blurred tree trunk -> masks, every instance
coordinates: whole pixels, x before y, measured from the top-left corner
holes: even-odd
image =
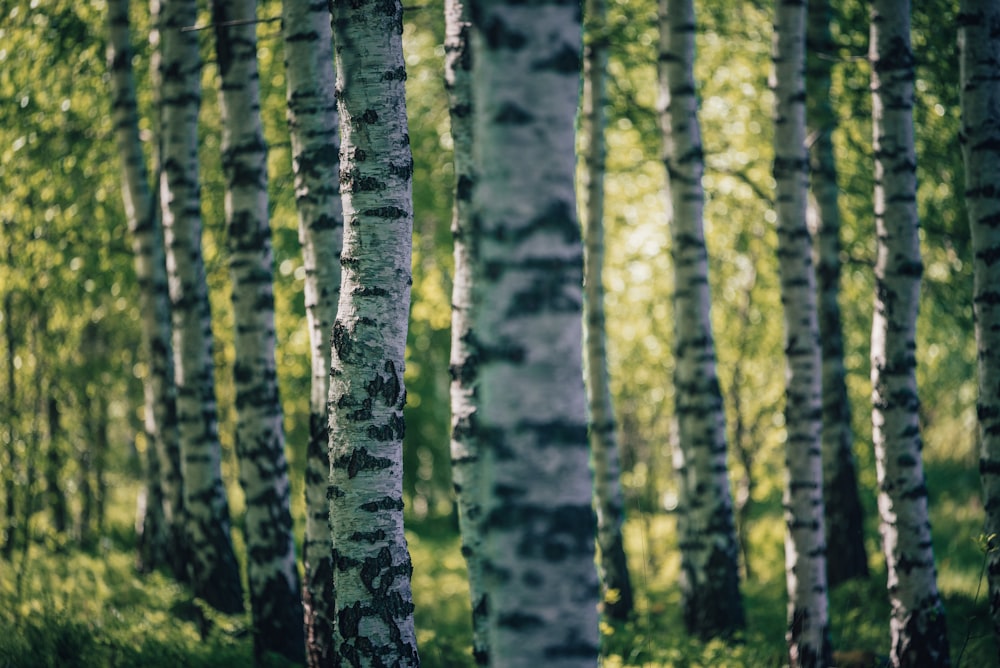
[[[585,666],[597,664],[599,584],[595,567],[595,523],[587,437],[586,393],[582,373],[582,293],[583,251],[575,199],[574,121],[578,105],[581,36],[580,7],[569,4],[528,4],[507,0],[473,0],[469,2],[472,42],[471,66],[475,181],[471,211],[474,310],[467,338],[475,364],[478,407],[471,427],[479,443],[479,487],[483,504],[481,552],[489,602],[489,648],[491,665]]]
[[[54,384],[50,384],[48,389],[49,395],[46,402],[47,431],[48,441],[46,453],[45,472],[47,503],[51,513],[53,530],[60,535],[65,534],[68,528],[69,512],[65,493],[61,488],[61,479],[63,475],[63,453],[60,446],[62,430],[60,417],[59,404]]]
[[[787,640],[792,667],[831,666],[831,648],[825,563],[826,551],[823,515],[821,443],[821,358],[810,234],[807,225],[808,158],[805,143],[805,36],[806,8],[802,2],[778,0],[773,44],[775,109],[774,165],[781,300],[784,306],[787,371],[785,418],[787,435],[785,447],[787,471],[784,491],[786,575],[789,602]]]
[[[832,135],[838,124],[830,99],[832,61],[836,55],[830,29],[832,14],[829,0],[810,0],[808,6],[807,53],[806,57],[807,127],[811,137],[810,159],[811,203],[814,212],[816,240],[815,244],[818,316],[822,362],[822,414],[823,492],[827,545],[837,544],[837,559],[827,559],[828,586],[832,587],[854,578],[867,578],[869,570],[864,538],[864,515],[858,492],[857,473],[851,424],[851,410],[845,381],[844,346],[839,302],[841,261],[839,191]]]
[[[181,461],[188,577],[195,594],[222,612],[235,613],[243,610],[242,587],[232,542],[228,503],[221,475],[221,448],[219,440],[213,370],[211,319],[201,241],[200,188],[198,158],[198,114],[201,98],[198,32],[183,29],[194,26],[198,11],[194,0],[163,0],[160,26],[161,150],[160,198],[172,312],[173,337]]]
[[[473,654],[477,665],[489,665],[488,624],[489,607],[482,562],[482,490],[479,478],[480,443],[476,431],[477,397],[476,393],[477,369],[474,347],[470,338],[475,304],[473,293],[474,233],[471,216],[472,195],[476,179],[473,165],[471,51],[468,3],[464,0],[445,0],[445,86],[449,96],[449,106],[454,153],[455,184],[452,226],[454,265],[450,363],[451,438],[450,445],[452,478],[457,500],[462,550],[468,568],[473,626]]]
[[[589,438],[594,479],[594,506],[597,512],[597,538],[604,614],[613,619],[625,621],[634,609],[633,595],[623,540],[624,504],[620,481],[619,451],[607,363],[603,276],[604,254],[604,190],[606,154],[605,133],[606,80],[609,44],[606,3],[602,0],[587,0],[583,9],[586,21],[580,129],[583,139],[581,158],[583,165],[579,208],[585,237],[584,274],[584,365],[590,421]]]
[[[220,77],[219,96],[222,130],[222,168],[225,180],[225,212],[234,316],[236,443],[241,483],[246,499],[245,534],[255,656],[259,660],[272,651],[294,661],[304,660],[303,609],[293,536],[282,408],[280,404],[276,365],[272,250],[267,191],[267,152],[261,120],[256,31],[256,0],[212,0],[212,11],[217,61]]]
[[[1000,640],[1000,339],[1000,204],[1000,56],[1000,1],[962,0],[959,18],[959,36],[961,51],[962,130],[960,136],[964,152],[966,181],[965,192],[971,230],[974,256],[974,303],[978,356],[979,387],[978,410],[980,429],[980,473],[982,478],[990,606],[995,634]]]
[[[336,317],[341,281],[340,253],[343,233],[343,217],[339,193],[339,144],[337,124],[331,19],[328,5],[307,0],[285,0],[282,5],[288,120],[292,146],[296,204],[299,218],[299,237],[303,253],[305,306],[310,338],[311,360],[310,427],[305,476],[306,518],[303,544],[304,578],[303,596],[307,664],[313,668],[332,665],[334,658],[332,645],[335,614],[330,513],[327,491],[330,472],[327,405],[331,364],[330,335]]]
[[[913,123],[914,56],[910,47],[910,0],[877,0],[872,4],[870,49],[875,168],[874,211],[877,237],[876,282],[871,351],[873,437],[879,488],[878,500],[892,614],[891,621],[891,663],[900,666],[945,666],[950,664],[944,611],[937,587],[927,503],[927,491],[922,464],[918,397],[915,373],[915,334],[922,266],[919,244],[916,192],[916,163]]]
[[[402,471],[403,408],[405,403],[404,360],[410,298],[412,226],[412,170],[405,102],[405,70],[402,48],[402,4],[367,0],[334,0],[332,7],[337,73],[337,97],[342,136],[340,184],[345,223],[342,257],[342,292],[332,335],[332,365],[329,397],[331,478],[330,491],[336,612],[334,651],[338,664],[418,666],[410,577],[412,567],[403,529]]]
[[[157,203],[151,190],[140,135],[134,75],[132,68],[133,49],[130,42],[129,0],[110,0],[108,7],[108,61],[118,150],[122,160],[122,191],[132,244],[139,294],[143,347],[148,366],[144,387],[144,428],[148,451],[146,512],[150,515],[143,523],[143,569],[152,569],[167,563],[181,576],[182,527],[182,496],[171,334],[170,309],[162,231]]]
[[[6,390],[5,403],[7,438],[4,450],[6,455],[3,468],[4,506],[4,540],[2,548],[2,555],[7,561],[11,559],[16,542],[17,511],[16,504],[16,473],[19,466],[16,448],[17,432],[15,425],[18,410],[16,404],[18,394],[17,390],[15,361],[17,344],[14,326],[14,293],[8,284],[3,305],[4,335],[6,351]],[[10,238],[11,222],[5,221],[4,226],[7,237],[7,252],[6,257],[8,269],[13,270],[13,244]]]
[[[674,377],[678,431],[677,474],[679,479],[678,528],[681,557],[681,583],[686,630],[703,638],[730,635],[744,626],[744,612],[739,587],[739,559],[728,473],[724,407],[716,367],[716,358],[710,311],[708,264],[703,225],[704,193],[702,185],[704,166],[694,76],[696,22],[692,0],[661,0],[659,4],[660,45],[659,70],[660,117],[672,214],[672,256],[675,274],[675,370]]]

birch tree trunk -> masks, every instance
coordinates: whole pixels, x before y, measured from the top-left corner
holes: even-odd
[[[296,203],[299,219],[299,234],[305,271],[304,292],[311,353],[310,429],[305,473],[306,517],[303,545],[306,661],[311,668],[333,665],[334,598],[330,508],[326,493],[330,475],[327,404],[331,363],[329,338],[336,317],[341,281],[340,254],[343,232],[343,217],[339,194],[339,143],[337,124],[331,18],[328,5],[307,0],[285,0],[282,4],[287,110],[292,147]]]
[[[245,533],[255,656],[259,658],[272,651],[299,662],[304,659],[303,612],[289,504],[290,495],[283,426],[276,371],[272,249],[269,223],[267,185],[267,153],[260,115],[259,79],[256,49],[256,0],[213,0],[212,9],[220,81],[219,98],[222,126],[222,166],[225,179],[225,210],[234,314],[236,438],[241,483],[246,497]]]
[[[811,207],[814,213],[816,239],[815,244],[818,315],[822,363],[822,427],[821,431],[824,507],[827,545],[837,544],[837,559],[827,559],[828,586],[832,587],[854,578],[868,578],[868,563],[864,540],[864,514],[859,496],[850,407],[845,380],[844,345],[839,304],[841,259],[839,193],[832,135],[838,124],[831,103],[831,64],[836,53],[830,30],[832,13],[829,0],[809,0],[808,7],[806,81],[807,99],[806,104],[807,128],[812,140],[810,151]]]
[[[586,21],[580,129],[584,143],[580,156],[583,163],[579,207],[585,239],[584,270],[584,366],[589,414],[589,440],[594,478],[594,503],[597,519],[597,538],[604,613],[610,618],[625,621],[633,610],[633,595],[623,540],[624,504],[620,481],[620,469],[615,417],[610,390],[607,360],[603,278],[604,246],[604,181],[606,154],[605,133],[606,78],[609,44],[606,23],[606,3],[602,0],[587,0],[583,9]]]
[[[163,170],[160,175],[160,199],[165,240],[167,271],[172,310],[173,342],[186,530],[188,579],[195,593],[220,611],[232,613],[243,611],[242,588],[231,537],[228,503],[221,477],[217,415],[213,371],[211,323],[204,263],[201,248],[200,188],[198,162],[198,115],[201,99],[198,32],[182,30],[195,24],[197,9],[194,0],[162,0],[160,86]]]
[[[922,464],[918,396],[915,373],[915,332],[922,267],[919,245],[916,193],[916,162],[912,116],[914,73],[914,57],[910,47],[910,0],[877,0],[872,4],[870,49],[875,168],[874,211],[877,237],[876,286],[871,347],[872,417],[879,495],[880,530],[886,559],[891,615],[891,663],[896,666],[945,666],[950,664],[944,610],[937,588],[927,504],[927,492]]]
[[[150,184],[141,142],[132,59],[128,0],[111,0],[108,5],[108,60],[111,77],[112,106],[118,149],[122,159],[122,189],[125,211],[131,237],[139,295],[142,338],[148,369],[144,384],[144,431],[150,452],[149,467],[157,473],[149,478],[150,491],[147,497],[154,507],[146,512],[162,514],[165,536],[144,535],[147,546],[144,568],[152,570],[165,560],[177,575],[182,575],[183,505],[171,335],[170,307],[160,214]],[[147,530],[156,524],[146,523]]]
[[[574,122],[578,101],[581,31],[579,6],[555,2],[527,4],[509,0],[473,0],[468,4],[471,16],[474,166],[477,177],[472,206],[473,301],[477,304],[467,338],[476,364],[478,409],[472,426],[479,445],[483,541],[481,552],[489,601],[490,665],[558,667],[596,665],[598,656],[597,606],[600,592],[594,561],[594,519],[588,449],[586,403],[582,369],[582,289],[583,253],[574,195]]]
[[[786,634],[791,665],[804,667],[832,665],[827,595],[821,449],[821,361],[811,240],[806,221],[808,180],[808,158],[805,145],[805,4],[794,0],[777,0],[773,48],[775,108],[775,176],[780,288],[784,310],[787,368],[785,419],[786,427],[786,478],[784,491],[786,575],[788,595],[788,630]]]
[[[969,215],[974,255],[974,302],[978,356],[979,387],[978,412],[980,427],[980,470],[986,519],[983,533],[988,537],[987,568],[990,597],[990,611],[996,636],[1000,638],[1000,496],[1000,339],[1000,187],[1000,38],[1000,1],[962,0],[958,24],[961,58],[962,143],[965,161],[966,183],[965,197]]]
[[[418,665],[410,577],[412,568],[403,528],[402,471],[403,408],[405,403],[404,358],[411,282],[412,170],[405,105],[405,71],[402,49],[402,4],[372,0],[334,0],[332,6],[337,75],[337,95],[342,134],[340,183],[345,223],[340,301],[332,336],[332,365],[329,397],[331,478],[330,495],[336,611],[334,650],[339,666]]]
[[[704,168],[693,67],[695,55],[695,14],[692,0],[660,0],[660,36],[659,81],[661,126],[672,213],[672,256],[675,274],[675,383],[679,449],[675,458],[680,489],[678,529],[681,552],[681,585],[685,624],[689,632],[705,638],[729,635],[745,625],[739,586],[739,554],[728,475],[724,409],[717,373],[710,309],[707,257],[703,226],[704,193],[701,182]]]
[[[456,182],[452,225],[454,268],[452,303],[450,368],[451,436],[450,447],[452,478],[458,506],[462,550],[468,568],[473,628],[473,654],[477,665],[489,665],[488,626],[489,603],[485,586],[482,559],[482,521],[481,484],[479,473],[480,443],[476,429],[478,399],[476,395],[477,363],[471,337],[474,313],[473,280],[475,233],[471,216],[472,195],[476,180],[473,163],[473,142],[472,73],[469,8],[466,0],[445,0],[445,86],[448,93]]]

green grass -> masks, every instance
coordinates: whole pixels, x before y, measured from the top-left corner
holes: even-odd
[[[90,553],[60,546],[46,533],[41,519],[36,519],[36,540],[26,555],[16,554],[12,563],[0,562],[0,667],[97,666],[252,666],[252,646],[248,615],[225,616],[212,611],[163,574],[136,574],[131,520],[133,488],[121,484],[110,509],[108,537]],[[758,509],[751,531],[754,578],[742,585],[748,621],[746,631],[734,641],[702,643],[685,637],[679,606],[680,594],[676,585],[678,565],[673,516],[633,512],[625,534],[637,596],[637,614],[627,624],[602,624],[603,666],[746,667],[784,666],[785,605],[781,517],[769,500]],[[974,470],[938,462],[928,469],[940,586],[945,600],[954,661],[967,668],[997,665],[996,645],[990,629],[982,569],[984,556],[979,544],[982,510],[978,505],[978,479]],[[465,567],[451,521],[416,524],[407,534],[415,569],[412,582],[416,609],[415,618],[422,662],[427,668],[473,667]],[[870,519],[873,575],[866,581],[848,583],[831,593],[831,625],[835,648],[886,657],[889,647],[884,567],[877,551],[876,521]],[[264,665],[278,667],[288,665],[275,657]]]

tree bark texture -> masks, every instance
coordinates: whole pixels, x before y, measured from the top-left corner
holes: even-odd
[[[222,127],[222,166],[225,179],[225,209],[235,331],[234,340],[235,354],[234,373],[236,420],[235,440],[241,482],[246,498],[245,534],[255,657],[273,651],[295,661],[304,659],[303,610],[290,513],[290,493],[283,424],[276,372],[272,249],[267,197],[267,152],[261,123],[257,48],[256,0],[213,0],[212,9],[220,83],[219,96]]]
[[[148,459],[150,471],[157,473],[148,477],[147,512],[162,515],[164,536],[143,534],[148,547],[163,546],[148,551],[144,568],[154,568],[164,561],[180,574],[183,533],[183,504],[172,346],[171,316],[160,214],[151,188],[140,136],[134,72],[132,68],[133,49],[131,44],[128,0],[112,0],[108,5],[108,58],[116,139],[122,162],[122,192],[132,245],[136,277],[139,288],[139,307],[143,348],[148,367],[144,384],[144,429],[147,446],[153,455]],[[156,523],[146,523],[147,533]]]
[[[876,285],[871,345],[872,417],[879,495],[880,530],[886,559],[891,616],[891,663],[896,666],[945,666],[950,664],[944,610],[937,586],[921,451],[922,447],[916,379],[915,334],[922,266],[919,247],[913,119],[914,57],[910,45],[910,0],[877,0],[872,4],[870,49],[875,168],[874,210],[877,240]]]
[[[990,611],[996,636],[1000,639],[1000,338],[1000,193],[1000,37],[1000,1],[963,0],[959,17],[959,36],[961,51],[961,79],[962,131],[960,136],[964,152],[966,179],[965,197],[969,215],[974,255],[974,302],[978,358],[979,394],[977,409],[980,428],[980,470],[986,519],[984,529],[986,537]]]
[[[606,82],[609,44],[606,3],[602,0],[587,0],[583,7],[586,22],[580,128],[584,143],[581,152],[582,170],[579,208],[585,240],[584,267],[584,366],[589,414],[589,439],[594,480],[594,506],[596,510],[603,611],[609,618],[625,621],[634,609],[633,596],[622,532],[625,517],[615,417],[610,389],[607,356],[603,277],[604,249],[604,192],[606,152],[605,133]]]
[[[489,599],[490,665],[562,667],[596,665],[598,657],[597,606],[601,594],[594,562],[595,523],[588,450],[586,402],[582,370],[582,288],[583,252],[574,191],[574,119],[578,106],[581,36],[580,6],[561,2],[524,3],[506,0],[474,0],[468,4],[472,35],[473,151],[476,180],[471,213],[474,303],[485,305],[475,309],[467,339],[474,368],[478,406],[472,428],[479,445],[484,577]]]
[[[660,0],[659,107],[671,207],[672,256],[675,275],[675,371],[674,376],[679,449],[675,457],[680,492],[678,526],[681,555],[681,583],[684,620],[688,631],[701,637],[726,636],[745,626],[739,583],[739,554],[728,475],[724,408],[717,373],[710,309],[707,256],[703,225],[704,195],[702,180],[704,168],[693,67],[695,56],[695,14],[692,0]]]
[[[468,568],[473,626],[473,654],[477,665],[489,665],[488,628],[489,601],[483,580],[481,482],[479,477],[480,445],[476,430],[478,398],[476,393],[477,365],[470,339],[476,305],[473,298],[474,230],[471,216],[472,195],[476,180],[473,162],[472,53],[468,2],[464,0],[445,0],[445,86],[448,94],[456,180],[452,227],[454,264],[450,364],[450,398],[452,418],[450,447],[452,478],[458,506],[462,550]]]
[[[837,558],[827,560],[828,586],[832,587],[854,578],[867,578],[869,572],[864,533],[864,515],[859,495],[850,406],[845,379],[844,346],[839,301],[841,260],[839,191],[832,135],[838,122],[831,103],[831,72],[835,49],[830,30],[832,14],[829,0],[810,0],[808,7],[806,82],[807,99],[806,104],[807,128],[811,138],[810,157],[811,208],[814,212],[817,302],[822,362],[822,443],[824,516],[827,545],[837,544]]]
[[[826,550],[823,513],[821,443],[821,360],[811,239],[807,225],[808,158],[805,143],[805,4],[796,0],[778,0],[773,44],[775,109],[775,154],[774,163],[781,300],[784,306],[786,357],[786,478],[784,491],[786,575],[788,595],[788,629],[786,633],[791,665],[804,667],[832,665],[826,577]]]
[[[341,121],[341,194],[345,221],[340,302],[332,336],[332,364],[329,401],[331,478],[330,491],[336,613],[334,649],[340,666],[418,665],[410,581],[412,567],[403,529],[402,472],[403,407],[405,403],[404,358],[411,282],[412,168],[405,105],[405,71],[402,49],[402,6],[400,2],[335,0],[332,6],[337,75],[338,110]]]
[[[198,162],[198,114],[201,101],[201,62],[198,47],[198,32],[182,29],[196,25],[197,9],[194,0],[163,0],[160,27],[161,131],[162,171],[160,175],[160,199],[165,241],[168,282],[172,309],[173,343],[187,547],[187,577],[196,595],[221,611],[231,613],[243,611],[242,587],[230,532],[229,509],[220,469],[221,453],[213,373],[211,318],[201,240],[200,188]]]
[[[304,578],[303,594],[307,663],[311,668],[333,665],[334,599],[330,510],[327,494],[330,473],[327,405],[330,368],[330,335],[336,316],[341,284],[340,254],[343,232],[343,216],[339,193],[339,143],[335,93],[331,17],[328,5],[307,0],[285,0],[282,5],[287,109],[295,177],[295,195],[305,272],[304,293],[311,354],[310,428],[305,473],[306,519],[303,546]]]

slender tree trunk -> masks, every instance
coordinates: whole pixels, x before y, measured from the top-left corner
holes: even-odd
[[[616,425],[610,390],[607,360],[603,278],[604,242],[604,180],[606,153],[605,136],[606,75],[609,45],[606,23],[606,5],[604,0],[587,0],[584,7],[586,21],[580,125],[584,140],[581,156],[583,166],[579,209],[585,238],[584,273],[584,364],[590,420],[589,439],[594,480],[594,505],[597,512],[597,538],[604,614],[613,619],[626,620],[633,610],[633,595],[623,540],[624,504],[619,478],[620,470]]]
[[[476,304],[467,338],[476,366],[477,413],[472,428],[479,444],[483,542],[481,551],[489,604],[490,665],[559,667],[596,665],[598,656],[597,605],[601,594],[594,562],[595,522],[588,451],[586,401],[582,369],[582,292],[583,250],[575,203],[574,119],[578,104],[581,37],[580,6],[555,3],[527,4],[502,0],[470,0],[475,184],[472,203],[473,295]]]
[[[962,130],[961,137],[965,162],[966,184],[965,194],[971,230],[974,256],[974,303],[978,356],[979,387],[978,412],[980,427],[980,468],[986,519],[983,533],[988,537],[987,568],[990,597],[990,611],[996,636],[1000,640],[1000,339],[1000,204],[1000,51],[1000,1],[962,0],[959,18],[959,36],[961,51]]]
[[[62,535],[67,531],[69,513],[67,501],[64,491],[60,487],[60,483],[63,473],[63,454],[60,448],[60,439],[62,431],[60,418],[59,403],[56,397],[54,388],[50,386],[46,407],[48,444],[46,454],[45,474],[47,499],[52,516],[52,527],[57,534]]]
[[[304,660],[303,610],[290,513],[290,493],[283,424],[276,370],[272,250],[267,198],[267,153],[261,121],[257,51],[256,0],[213,0],[212,8],[220,82],[219,97],[222,126],[222,164],[225,180],[225,210],[234,314],[236,438],[241,483],[246,497],[245,535],[255,655],[259,660],[268,652],[275,652],[293,660]]]
[[[872,4],[870,50],[875,166],[874,211],[877,237],[876,286],[871,347],[873,437],[879,490],[880,529],[886,560],[891,613],[891,662],[897,666],[945,666],[950,664],[944,611],[937,587],[921,452],[922,448],[919,421],[919,402],[915,373],[915,333],[922,266],[919,245],[916,193],[916,162],[912,114],[914,71],[914,57],[910,47],[910,4],[908,0],[877,0]]]
[[[331,18],[328,5],[307,0],[284,0],[282,8],[289,130],[291,134],[296,201],[305,273],[304,289],[312,362],[312,379],[310,399],[310,428],[306,467],[306,524],[303,544],[304,578],[303,596],[307,663],[313,668],[332,665],[334,660],[332,643],[335,614],[330,513],[327,491],[330,472],[327,404],[331,363],[329,337],[336,317],[341,281],[340,254],[343,232],[343,218],[339,194],[339,147],[335,93]]]
[[[471,215],[472,195],[476,180],[473,164],[472,54],[471,50],[469,9],[466,0],[445,0],[445,84],[449,97],[451,132],[454,147],[455,195],[452,224],[454,266],[450,363],[452,428],[450,446],[452,477],[457,500],[462,548],[469,576],[473,631],[473,654],[477,665],[489,665],[488,622],[489,607],[482,562],[482,509],[479,470],[480,443],[476,433],[477,407],[476,389],[477,365],[470,337],[475,303],[473,294],[474,230]]]
[[[661,0],[659,77],[661,121],[672,211],[672,253],[675,275],[675,373],[679,450],[679,537],[681,552],[681,583],[685,624],[689,632],[705,638],[729,635],[745,625],[739,587],[739,556],[728,475],[724,406],[718,379],[711,321],[707,255],[703,227],[704,191],[701,183],[704,167],[693,69],[695,54],[695,14],[692,0]]]
[[[108,7],[108,59],[117,144],[122,160],[122,191],[132,244],[139,292],[143,347],[148,365],[147,376],[144,380],[144,427],[148,448],[153,455],[148,462],[151,475],[147,478],[147,510],[151,515],[162,516],[164,535],[143,535],[147,548],[143,567],[149,570],[167,562],[179,573],[182,533],[182,496],[171,334],[170,309],[162,231],[157,203],[151,189],[140,137],[131,46],[128,0],[110,0]],[[155,530],[156,520],[144,523],[147,532]]]
[[[821,444],[821,360],[811,239],[806,222],[808,179],[808,158],[805,145],[805,4],[796,0],[778,0],[774,36],[775,148],[774,173],[776,188],[780,290],[784,306],[787,367],[786,408],[786,478],[784,496],[786,528],[785,546],[788,601],[788,630],[786,634],[792,667],[831,666],[831,649],[826,580],[826,551],[823,512]]]
[[[332,335],[332,365],[329,397],[331,478],[330,495],[336,601],[335,654],[340,666],[392,665],[418,665],[410,581],[412,567],[403,529],[402,472],[403,407],[405,403],[404,360],[411,283],[412,173],[405,104],[405,70],[402,48],[402,3],[334,0],[332,7],[337,73],[337,95],[342,135],[341,192],[345,222],[342,256],[342,291]]]
[[[201,98],[198,32],[183,29],[194,26],[198,10],[193,0],[163,0],[161,18],[161,85],[162,171],[160,175],[160,195],[173,323],[173,339],[187,556],[187,576],[196,594],[224,613],[243,611],[242,588],[231,537],[228,503],[221,477],[221,459],[213,371],[211,320],[204,263],[201,250],[200,187],[198,169],[198,114]]]
[[[18,396],[16,379],[15,350],[17,345],[14,327],[14,299],[13,292],[8,285],[4,300],[4,335],[6,346],[6,391],[5,402],[8,442],[3,469],[4,503],[4,538],[2,554],[6,560],[11,561],[16,541],[17,510],[16,505],[16,472],[19,465],[16,451],[17,433],[15,425],[18,412],[16,402]],[[7,262],[8,267],[13,267],[13,244],[10,239],[9,231],[12,226],[8,220],[3,225],[8,233]]]
[[[811,190],[817,236],[815,244],[818,312],[822,362],[822,414],[823,492],[827,545],[837,544],[837,558],[827,560],[828,585],[832,587],[854,578],[868,578],[868,563],[864,540],[864,515],[858,491],[857,470],[853,447],[850,405],[845,381],[844,348],[839,302],[841,261],[839,191],[832,135],[838,123],[830,101],[831,66],[835,53],[830,28],[832,14],[829,0],[811,0],[808,4],[807,57],[806,70],[808,130],[812,138],[810,153]]]

